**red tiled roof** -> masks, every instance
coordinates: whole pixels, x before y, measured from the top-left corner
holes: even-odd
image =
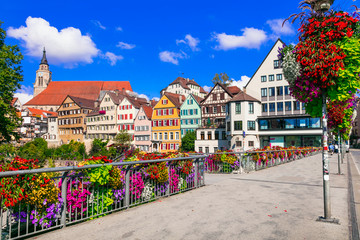
[[[155,100],[151,100],[150,103],[151,107],[153,107],[159,102]]]
[[[231,87],[227,87],[230,93],[233,95],[237,94],[238,93],[242,91],[236,86],[229,86]]]
[[[46,118],[49,117],[57,117],[57,113],[55,112],[54,112],[43,110],[32,108],[27,108],[32,115],[33,116],[37,115],[41,115]]]
[[[15,102],[19,99],[16,97],[14,98],[13,98],[11,102],[11,106],[14,106]]]
[[[242,101],[246,101],[257,102],[261,102],[261,101],[241,91],[240,93],[239,93],[227,102]]]
[[[196,95],[192,94],[193,98],[194,97],[198,104],[200,104],[200,102],[204,99]]]
[[[204,93],[207,94],[207,93],[201,86],[200,88],[200,93]]]
[[[63,101],[67,95],[79,97],[86,99],[95,100],[97,99],[101,90],[121,90],[123,89],[132,91],[131,87],[130,82],[126,81],[54,81],[50,82],[47,88],[35,97],[26,103],[25,105],[54,105],[59,106]]]
[[[136,108],[139,109],[141,105],[145,105],[147,104],[147,100],[145,98],[141,98],[129,96],[126,97],[131,104]]]
[[[143,105],[142,106],[142,107],[144,111],[145,114],[150,121],[152,117],[153,108],[151,106]]]
[[[181,108],[180,107],[185,100],[185,96],[178,94],[167,92],[164,93],[164,94],[177,108]],[[182,101],[180,103],[180,97]]]
[[[78,105],[83,108],[85,108],[94,109],[95,107],[95,100],[92,100],[78,97],[72,96],[67,96],[69,97]]]

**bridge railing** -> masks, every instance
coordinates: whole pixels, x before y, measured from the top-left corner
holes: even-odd
[[[205,162],[205,171],[208,173],[238,173],[255,171],[270,167],[275,166],[292,161],[318,153],[322,148],[302,148],[300,149],[270,150],[268,151],[257,151],[235,152],[228,151],[222,152],[210,153],[204,154],[206,155]]]
[[[26,237],[86,220],[93,219],[117,211],[156,200],[162,197],[168,196],[200,187],[205,184],[204,173],[204,155],[168,159],[146,160],[127,162],[117,162],[79,166],[62,167],[0,172],[0,184],[15,184],[19,181],[27,181],[26,185],[18,189],[27,188],[15,194],[16,188],[12,191],[5,187],[0,188],[0,233],[1,239],[14,239]],[[1,191],[8,191],[7,194]]]

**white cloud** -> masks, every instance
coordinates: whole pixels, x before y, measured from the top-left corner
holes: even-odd
[[[106,30],[106,27],[102,25],[100,21],[96,20],[91,20],[92,23],[96,26],[104,30]]]
[[[181,40],[176,40],[176,44],[183,43],[187,45],[191,48],[192,51],[197,51],[201,50],[196,46],[199,44],[200,40],[197,38],[192,37],[190,34],[188,34],[184,37],[186,38]]]
[[[111,67],[112,66],[116,65],[117,61],[122,60],[123,58],[123,56],[119,55],[115,55],[114,53],[110,52],[106,52],[105,55],[102,55],[103,58],[107,59],[110,63]]]
[[[116,46],[122,49],[132,49],[136,47],[136,45],[134,44],[130,44],[122,42],[118,42],[118,44]]]
[[[178,53],[167,51],[162,51],[164,52],[160,52],[159,55],[160,60],[164,62],[168,62],[172,63],[176,65],[178,65],[179,62],[178,59],[182,59],[187,57],[187,56],[184,52]]]
[[[294,29],[293,29],[291,24],[287,20],[284,25],[284,26],[282,25],[284,21],[284,19],[272,19],[274,20],[269,20],[266,22],[270,27],[274,34],[278,36],[283,35],[290,35],[295,34],[295,33]]]
[[[117,26],[115,30],[118,31],[123,31],[123,28],[119,26],[118,28]]]
[[[144,98],[148,101],[149,101],[149,97],[148,96],[144,94],[140,94],[136,92],[130,91],[127,90],[127,93],[131,96],[139,98]]]
[[[263,30],[252,28],[246,28],[242,29],[243,33],[243,36],[231,35],[227,35],[226,33],[216,34],[215,35],[215,39],[218,41],[219,45],[215,47],[215,49],[220,50],[227,50],[239,48],[257,49],[267,40],[267,36],[265,32]]]
[[[154,96],[151,100],[159,101],[160,99],[161,98],[155,97]]]
[[[21,103],[22,104],[24,104],[33,98],[33,88],[30,86],[21,85],[21,89],[17,90],[14,95],[14,97],[17,97]]]
[[[47,56],[51,64],[63,64],[67,67],[72,67],[76,66],[80,63],[92,63],[94,57],[98,56],[99,51],[89,35],[82,35],[81,30],[71,27],[65,28],[59,31],[58,29],[52,26],[45,20],[41,18],[36,18],[28,17],[26,21],[26,26],[22,26],[16,29],[17,28],[10,27],[7,31],[8,36],[21,40],[22,40],[26,49],[26,54],[35,57],[42,57],[42,48],[46,46]]]
[[[210,92],[212,88],[212,87],[207,86],[203,86],[203,88],[206,92]]]
[[[251,78],[245,75],[241,76],[240,80],[231,79],[234,81],[229,85],[232,86],[236,86],[240,88],[240,89],[244,89],[242,88],[247,84],[250,79]]]

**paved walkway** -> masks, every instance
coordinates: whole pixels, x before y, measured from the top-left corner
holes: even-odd
[[[340,224],[317,222],[318,216],[323,216],[322,177],[321,154],[279,166],[248,174],[236,175],[206,176],[211,184],[199,189],[159,200],[152,203],[136,207],[97,219],[68,227],[36,237],[38,239],[151,239],[264,239],[349,239],[347,175],[347,160],[342,165],[344,175],[336,175],[337,169],[337,156],[333,155],[330,159],[330,166],[331,202],[332,216],[340,220]]]

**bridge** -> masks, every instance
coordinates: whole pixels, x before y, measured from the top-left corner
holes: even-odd
[[[149,239],[290,239],[349,239],[353,229],[357,229],[356,218],[348,218],[349,206],[354,203],[348,201],[348,164],[352,164],[353,178],[360,182],[358,176],[354,176],[355,162],[347,154],[342,165],[342,175],[335,174],[337,170],[337,155],[330,156],[330,165],[331,203],[332,217],[339,219],[339,224],[327,223],[316,221],[318,217],[323,215],[322,163],[320,154],[312,156],[270,168],[246,174],[205,174],[205,186],[197,189],[168,197],[161,198],[153,202],[108,215],[94,220],[81,223],[33,237],[33,239]],[[355,191],[355,197],[359,194]]]

